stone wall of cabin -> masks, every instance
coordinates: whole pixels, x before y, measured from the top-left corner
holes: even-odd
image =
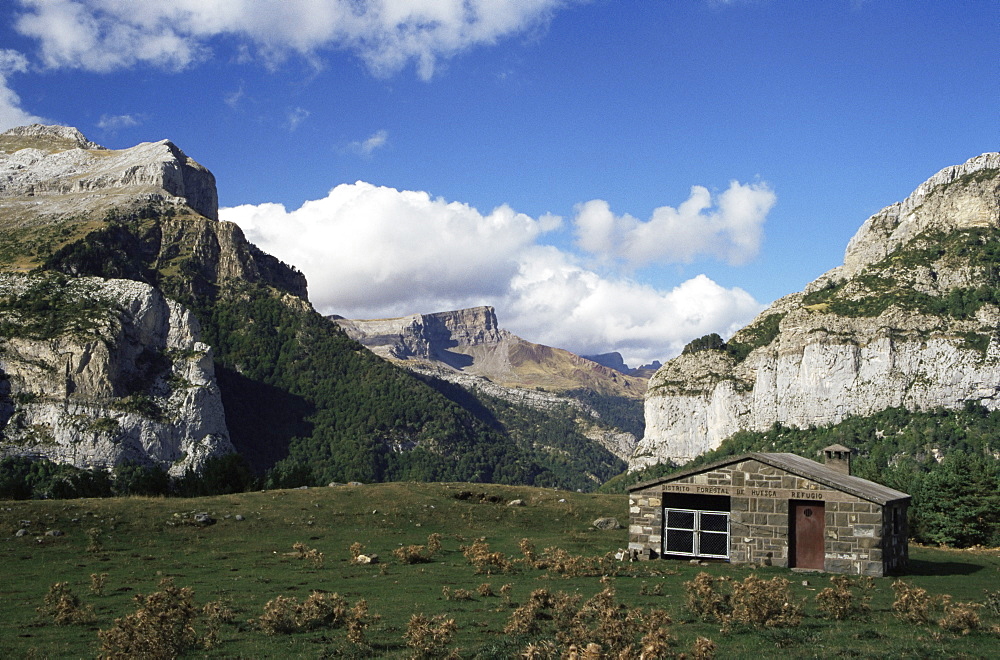
[[[661,483],[630,493],[629,551],[647,557],[657,557],[662,547],[663,505],[669,505],[672,493],[707,495],[728,495],[730,499],[730,561],[788,567],[790,500],[823,501],[825,506],[825,571],[879,577],[906,564],[906,504],[883,506],[754,460],[747,461],[696,474],[665,484]],[[896,526],[901,528],[894,531],[892,506],[898,507]]]

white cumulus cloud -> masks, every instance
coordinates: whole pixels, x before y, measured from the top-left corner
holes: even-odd
[[[431,78],[438,61],[477,45],[488,45],[546,22],[554,10],[571,0],[255,0],[140,2],[133,0],[17,0],[23,9],[15,25],[20,33],[40,40],[43,60],[48,66],[104,71],[146,63],[169,68],[183,68],[207,56],[211,37],[219,35],[233,36],[252,44],[263,57],[279,58],[290,52],[310,56],[323,49],[349,49],[358,55],[375,74],[390,75],[413,61],[421,78]]]
[[[306,202],[301,208],[289,212],[281,205],[240,206],[219,211],[222,218],[239,224],[252,242],[301,270],[308,276],[312,302],[323,312],[363,318],[447,310],[487,303],[504,295],[518,270],[518,256],[543,233],[557,226],[557,220],[547,217],[536,220],[502,205],[486,215],[467,205],[435,198],[424,192],[402,191],[361,182],[336,186],[324,199]]]
[[[715,331],[727,336],[750,320],[762,307],[750,294],[738,288],[726,289],[702,274],[665,291],[623,277],[601,275],[581,265],[578,256],[544,243],[546,235],[562,225],[556,216],[530,217],[503,205],[486,214],[466,204],[435,198],[425,192],[405,191],[360,182],[336,186],[325,198],[307,202],[291,212],[278,204],[249,205],[220,209],[220,218],[240,224],[250,241],[303,271],[309,280],[310,298],[320,312],[355,318],[377,318],[449,310],[484,304],[495,305],[501,325],[526,339],[586,354],[620,351],[632,366],[674,356],[692,338]]]
[[[746,263],[756,255],[759,249],[766,217],[776,201],[776,194],[765,184],[743,184],[733,181],[725,191],[714,197],[707,188],[693,185],[689,198],[677,207],[663,206],[655,209],[650,219],[645,222],[627,214],[616,217],[605,200],[594,200],[578,205],[574,222],[578,248],[600,257],[612,259],[639,266],[657,262],[672,263],[689,263],[699,256],[715,257],[734,265]]]
[[[748,292],[736,287],[728,290],[701,274],[665,291],[622,277],[608,278],[575,264],[571,256],[552,247],[539,247],[525,254],[518,276],[512,280],[501,323],[522,337],[538,343],[565,348],[584,355],[619,351],[630,366],[637,366],[674,356],[693,338],[715,332],[727,337],[746,324],[763,308]]]
[[[37,123],[44,123],[45,120],[22,109],[19,95],[8,86],[8,79],[13,74],[26,72],[28,68],[28,61],[22,53],[11,49],[0,49],[0,132],[13,127]]]

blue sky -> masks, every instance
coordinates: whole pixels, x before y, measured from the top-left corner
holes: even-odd
[[[75,126],[96,142],[115,149],[168,137],[217,176],[223,218],[240,223],[251,240],[307,273],[312,301],[321,312],[357,317],[389,316],[492,303],[503,326],[527,339],[586,353],[618,350],[633,364],[671,357],[691,338],[713,331],[728,335],[777,297],[797,290],[842,261],[844,247],[866,217],[903,198],[939,169],[1000,148],[1000,0],[915,1],[883,0],[386,0],[358,3],[345,0],[176,0],[170,4],[121,0],[11,0],[0,7],[0,128],[38,120]]]

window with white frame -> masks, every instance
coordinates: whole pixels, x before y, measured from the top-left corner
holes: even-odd
[[[718,558],[729,558],[729,512],[686,509],[664,508],[664,526],[663,549],[664,554],[683,555]]]

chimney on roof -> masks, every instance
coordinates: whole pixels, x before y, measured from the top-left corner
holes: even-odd
[[[822,451],[825,457],[825,465],[830,468],[843,474],[851,475],[851,457],[854,450],[839,444],[834,444],[823,449]]]

